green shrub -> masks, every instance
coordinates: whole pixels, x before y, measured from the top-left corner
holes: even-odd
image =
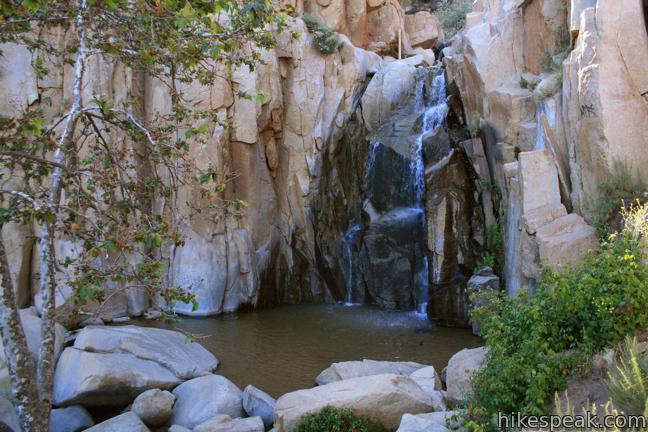
[[[621,210],[624,203],[630,203],[638,200],[645,200],[643,194],[647,187],[639,175],[633,176],[631,169],[627,164],[619,161],[614,161],[607,180],[599,184],[597,189],[597,193],[590,205],[590,213],[592,214],[593,224],[597,231],[598,237],[605,238],[613,231],[619,229],[622,218]]]
[[[609,377],[605,384],[615,408],[629,415],[643,415],[648,409],[648,362],[645,358],[641,358],[638,351],[637,340],[634,338],[627,338],[624,345],[620,358],[614,365]]]
[[[306,417],[295,430],[295,432],[387,432],[387,429],[371,421],[365,417],[354,415],[350,409],[343,410],[328,406],[318,413]]]
[[[473,4],[473,0],[440,0],[434,13],[438,18],[446,35],[447,40],[451,38],[464,27],[466,16],[472,9]]]
[[[303,14],[303,19],[309,32],[313,33],[313,43],[318,51],[323,54],[330,54],[340,49],[343,45],[343,43],[336,32],[324,24],[319,22],[316,18],[309,14]]]
[[[564,388],[566,377],[586,366],[591,356],[645,324],[648,317],[648,269],[643,259],[643,240],[625,230],[608,238],[595,253],[589,253],[585,260],[575,268],[566,268],[559,271],[544,269],[535,295],[531,297],[523,292],[518,298],[509,298],[499,293],[493,294],[489,304],[473,313],[473,318],[483,323],[482,334],[489,348],[484,368],[473,376],[474,393],[470,401],[471,420],[493,431],[493,418],[499,412],[506,413],[543,414],[555,391]],[[628,217],[648,211],[645,207],[637,206],[628,210]]]
[[[491,267],[496,274],[501,274],[503,268],[504,258],[504,250],[502,238],[498,224],[491,224],[486,228],[485,243],[485,251],[475,268],[475,272],[477,272],[485,267]],[[487,189],[500,197],[501,191],[498,185],[487,183],[479,184],[483,190]]]

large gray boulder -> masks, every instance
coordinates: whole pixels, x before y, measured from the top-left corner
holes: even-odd
[[[418,414],[406,414],[402,417],[400,426],[396,432],[442,432],[459,429],[463,424],[463,417],[459,411],[446,411],[442,412],[438,412]]]
[[[127,412],[118,416],[114,417],[88,429],[87,432],[150,432],[150,431],[138,416],[132,412]]]
[[[400,422],[401,416],[406,413],[418,413],[429,412],[433,410],[432,402],[430,398],[410,377],[391,374],[384,374],[348,379],[312,388],[289,393],[278,399],[275,408],[275,423],[274,427],[277,432],[290,432],[308,415],[317,413],[327,406],[345,409],[352,409],[355,414],[365,416],[389,429],[396,429]]]
[[[167,390],[152,389],[144,392],[138,396],[133,403],[131,410],[149,426],[160,426],[166,423],[171,416],[173,407],[175,400],[175,396]]]
[[[446,426],[446,422],[448,417],[445,412],[441,412],[437,413],[427,413],[414,415],[412,414],[406,414],[402,417],[401,422],[396,432],[449,432],[449,430]]]
[[[447,399],[451,404],[460,404],[472,392],[471,375],[481,368],[487,351],[485,347],[470,349],[464,349],[453,355],[449,361],[446,371]]]
[[[264,423],[260,417],[251,417],[247,418],[241,418],[222,421],[218,418],[213,420],[208,421],[194,428],[192,432],[264,432],[265,430]]]
[[[218,367],[219,361],[216,357],[198,343],[188,343],[185,335],[179,332],[154,328],[141,327],[131,325],[118,327],[98,326],[85,327],[79,334],[74,345],[77,349],[94,352],[130,353],[141,359],[154,361],[173,372],[177,377],[185,380],[197,377],[202,373],[212,371]]]
[[[54,379],[53,404],[63,406],[78,403],[91,406],[106,405],[119,405],[131,402],[138,394],[153,388],[170,390],[185,380],[212,370],[218,366],[218,359],[197,343],[186,343],[186,337],[178,332],[159,329],[130,326],[117,327],[92,326],[82,329],[73,346],[65,349],[57,364]]]
[[[249,384],[243,391],[243,407],[248,416],[253,417],[257,416],[261,418],[266,428],[270,429],[274,421],[273,416],[276,400],[266,393],[259,389]]]
[[[434,367],[432,366],[428,366],[417,370],[411,373],[410,377],[428,394],[432,392],[437,391],[442,389],[442,385],[441,380]]]
[[[409,375],[428,366],[419,363],[406,361],[401,362],[387,361],[379,361],[365,359],[361,361],[349,361],[333,363],[330,367],[321,372],[316,379],[317,385],[323,385],[347,379],[367,376],[384,374]]]
[[[87,429],[95,424],[94,420],[85,408],[79,405],[78,405],[52,410],[50,416],[50,432],[79,432]]]
[[[173,389],[173,394],[176,398],[170,423],[186,427],[191,429],[204,422],[218,415],[224,414],[234,418],[242,417],[244,413],[242,403],[242,392],[237,386],[227,379],[218,375],[207,375],[186,382]]]

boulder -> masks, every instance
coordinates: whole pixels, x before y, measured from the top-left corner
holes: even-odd
[[[200,424],[194,428],[194,432],[199,431],[207,432],[219,425],[230,422],[233,419],[229,415],[221,414],[222,415],[217,415],[210,419]]]
[[[79,405],[75,405],[69,407],[52,410],[50,416],[50,432],[79,432],[87,429],[95,424],[94,420],[85,408]]]
[[[160,426],[166,423],[171,416],[173,407],[175,400],[175,396],[167,390],[152,389],[144,392],[138,396],[133,403],[132,407],[132,411],[149,426]]]
[[[171,389],[183,381],[160,364],[153,361],[141,359],[131,354],[113,353],[97,353],[84,351],[71,347],[65,349],[59,360],[54,377],[53,404],[59,406],[75,404],[82,404],[88,406],[116,406],[130,403],[139,393],[152,388]]]
[[[2,431],[1,426],[6,425],[10,431],[17,432],[21,432],[19,420],[13,405],[9,400],[5,398],[0,396],[0,429]]]
[[[321,372],[316,379],[317,385],[323,385],[343,380],[374,375],[386,374],[403,375],[410,375],[420,370],[429,367],[419,363],[406,361],[402,362],[386,361],[378,361],[365,359],[361,361],[350,361],[333,363],[330,367]]]
[[[442,384],[439,376],[433,366],[428,366],[417,370],[410,374],[410,376],[425,392],[429,394],[442,389]]]
[[[163,389],[171,389],[183,381],[205,372],[209,372],[218,366],[218,359],[197,343],[186,343],[186,337],[178,332],[160,329],[131,326],[114,327],[104,326],[89,326],[81,330],[72,347],[66,348],[59,360],[55,371],[53,399],[56,406],[79,403],[92,406],[101,405],[119,405],[131,402],[136,395],[153,388]]]
[[[176,398],[170,423],[192,428],[218,415],[224,414],[234,418],[242,417],[244,413],[242,403],[242,391],[230,381],[220,375],[207,375],[186,382],[173,389],[173,394]]]
[[[249,384],[243,391],[243,408],[249,417],[260,417],[263,421],[265,427],[269,429],[273,423],[273,414],[276,400],[266,393],[259,389]]]
[[[449,432],[450,430],[443,425],[439,424],[424,417],[426,414],[413,415],[411,414],[405,414],[402,418],[401,422],[396,432]]]
[[[518,175],[521,182],[522,198],[522,212],[526,213],[535,209],[546,206],[555,206],[561,204],[560,189],[559,189],[557,169],[551,157],[545,149],[519,153]]]
[[[397,431],[398,432],[442,432],[447,431],[450,429],[458,429],[461,425],[460,416],[460,412],[456,411],[446,411],[440,412],[419,414],[415,415],[411,414],[405,414],[402,418],[401,423]]]
[[[259,417],[250,417],[248,418],[243,418],[231,419],[228,421],[209,421],[194,427],[193,432],[265,432],[264,421]]]
[[[586,223],[582,217],[574,213],[559,218],[541,227],[537,230],[536,237],[539,248],[539,258],[549,266],[555,268],[561,265],[567,265],[576,263],[584,258],[588,251],[598,248],[599,243],[594,228]]]
[[[404,25],[412,48],[416,48],[420,47],[426,49],[434,48],[439,40],[443,38],[443,31],[440,23],[437,17],[426,11],[421,11],[414,14],[409,14],[405,15],[405,20]]]
[[[424,63],[424,57],[418,55],[407,59],[392,61],[383,67],[379,72],[374,75],[362,97],[362,114],[367,128],[371,131],[379,129],[400,108],[407,104],[414,90],[417,77],[417,67]]]
[[[277,432],[285,432],[292,431],[301,421],[304,417],[318,412],[327,406],[352,409],[357,415],[365,416],[389,429],[395,429],[400,422],[401,416],[405,413],[416,413],[428,412],[433,409],[431,399],[410,377],[391,374],[377,375],[348,379],[308,389],[295,391],[287,394],[278,399],[275,408],[275,428]]]
[[[458,404],[464,401],[466,396],[473,390],[470,382],[471,374],[480,369],[483,363],[487,350],[485,347],[470,349],[464,349],[453,355],[449,360],[446,374],[447,398],[450,403]]]
[[[186,428],[182,426],[177,425],[173,425],[169,428],[168,432],[192,432],[191,430]]]
[[[217,368],[219,362],[217,358],[198,343],[187,343],[187,337],[179,332],[154,328],[141,327],[129,325],[116,327],[86,327],[79,334],[73,346],[78,349],[93,352],[116,353],[130,353],[141,359],[154,361],[173,372],[178,378],[185,379],[195,378],[204,372],[210,372]]]
[[[88,429],[87,432],[150,432],[150,431],[138,416],[132,412],[128,412],[112,418]]]

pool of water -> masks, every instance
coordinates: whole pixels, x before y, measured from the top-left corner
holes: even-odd
[[[462,348],[481,346],[481,340],[465,329],[437,328],[422,315],[410,312],[388,312],[364,306],[322,305],[295,305],[245,313],[230,314],[211,318],[185,318],[177,327],[197,336],[199,342],[220,359],[221,364],[216,372],[228,378],[242,388],[250,383],[276,397],[297,389],[312,387],[316,376],[333,362],[364,359],[389,360],[409,360],[434,365],[440,372],[452,355]],[[140,324],[166,327],[164,323],[147,321]]]

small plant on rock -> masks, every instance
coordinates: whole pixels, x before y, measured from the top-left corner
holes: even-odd
[[[309,32],[313,33],[313,43],[318,51],[323,54],[330,54],[335,52],[343,46],[343,42],[339,38],[338,34],[326,25],[320,22],[313,16],[309,14],[304,14],[302,18]]]
[[[366,417],[354,415],[353,411],[349,409],[340,409],[328,406],[318,413],[306,417],[302,422],[295,430],[295,432],[388,432],[385,428],[380,425],[373,422]]]

